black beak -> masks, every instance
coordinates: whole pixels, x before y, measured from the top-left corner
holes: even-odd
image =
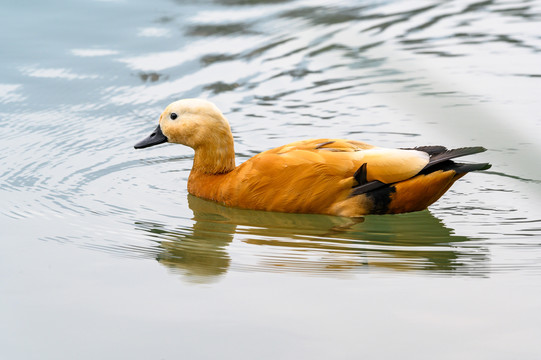
[[[168,141],[167,137],[163,134],[160,125],[158,125],[156,129],[146,138],[134,145],[135,150],[136,149],[140,149],[156,145],[161,144]]]

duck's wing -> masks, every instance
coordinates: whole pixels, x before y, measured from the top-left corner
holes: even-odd
[[[263,158],[270,155],[280,155],[285,163],[297,164],[306,162],[313,163],[324,163],[332,167],[338,167],[344,172],[344,176],[352,176],[364,163],[365,180],[368,182],[377,180],[386,183],[392,183],[412,177],[421,171],[429,163],[429,154],[425,151],[414,149],[394,149],[380,148],[363,142],[340,139],[313,139],[293,143],[261,153],[259,156]]]

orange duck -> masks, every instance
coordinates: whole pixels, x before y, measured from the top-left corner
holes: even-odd
[[[423,210],[440,198],[454,182],[470,171],[490,169],[489,163],[472,164],[456,163],[450,159],[486,151],[481,147],[469,147],[449,150],[442,146],[424,146],[407,149],[388,149],[353,140],[335,139],[312,139],[295,142],[263,152],[236,166],[235,161],[234,142],[228,121],[217,107],[209,101],[198,99],[185,99],[171,103],[160,116],[159,124],[151,135],[135,145],[136,150],[166,142],[179,143],[193,148],[195,152],[193,166],[188,181],[188,193],[229,206],[259,210],[296,213],[313,213],[352,217],[357,217],[368,214],[392,214]]]

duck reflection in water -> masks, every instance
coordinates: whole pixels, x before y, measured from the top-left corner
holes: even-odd
[[[173,271],[184,274],[187,280],[195,282],[214,282],[230,268],[249,271],[302,272],[312,274],[337,275],[379,268],[386,268],[392,271],[426,271],[439,274],[485,275],[488,261],[487,249],[467,237],[456,235],[427,210],[408,214],[381,216],[366,216],[363,221],[352,222],[349,218],[322,215],[278,213],[230,208],[188,194],[188,204],[193,213],[193,226],[168,230],[166,225],[147,222],[136,222],[137,229],[147,232],[158,245],[151,251],[158,261]],[[238,242],[235,250],[229,248],[235,238]]]

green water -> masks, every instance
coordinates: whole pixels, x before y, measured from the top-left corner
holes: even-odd
[[[539,165],[541,122],[541,68],[541,1],[250,1],[238,0],[192,1],[36,1],[3,3],[0,13],[0,229],[0,359],[361,359],[538,359],[541,355],[541,171]],[[228,208],[187,195],[186,184],[193,158],[193,150],[171,143],[135,152],[133,145],[151,132],[166,104],[184,97],[204,97],[216,103],[230,121],[236,141],[237,164],[264,150],[304,138],[334,137],[355,139],[391,148],[439,144],[451,147],[482,145],[489,150],[468,160],[493,163],[491,170],[466,176],[427,211],[393,216],[368,216],[361,222],[329,216],[269,213]]]

